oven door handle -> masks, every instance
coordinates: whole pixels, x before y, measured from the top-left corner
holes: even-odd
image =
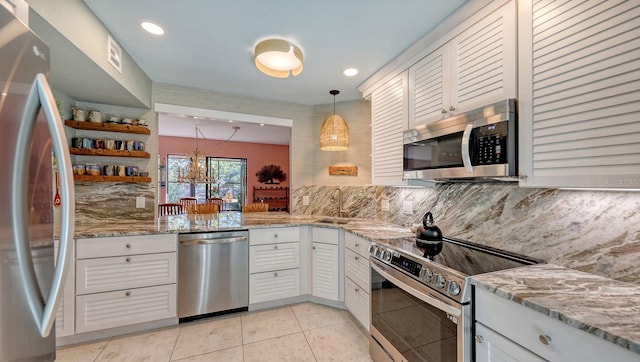
[[[412,287],[401,281],[397,278],[391,275],[373,263],[369,265],[378,273],[383,277],[391,282],[398,287],[417,298],[451,315],[456,316],[461,316],[461,310],[450,305],[449,305],[442,301],[420,291]]]

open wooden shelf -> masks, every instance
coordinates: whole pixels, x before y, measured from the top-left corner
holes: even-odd
[[[96,175],[98,176],[90,175],[74,175],[74,181],[79,182],[151,182],[151,177],[129,176],[116,176]]]
[[[96,149],[74,148],[73,147],[69,149],[71,154],[75,155],[96,156],[103,156],[124,157],[128,157],[143,158],[150,159],[150,153],[143,151],[114,150],[106,149]]]
[[[102,131],[137,134],[150,135],[150,131],[148,127],[142,126],[127,125],[123,124],[105,123],[98,123],[83,121],[65,120],[65,125],[72,128],[85,130]]]

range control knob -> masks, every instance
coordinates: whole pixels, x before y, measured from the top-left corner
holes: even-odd
[[[371,243],[369,246],[368,251],[370,255],[374,255],[375,253],[376,246],[375,243]]]
[[[384,250],[382,257],[383,260],[388,262],[391,261],[392,252],[391,251],[387,249],[388,250]]]
[[[439,274],[436,274],[434,277],[434,286],[437,288],[444,288],[446,280],[445,277]]]
[[[454,281],[451,281],[449,284],[448,289],[448,293],[455,296],[460,294],[461,290],[460,284]]]
[[[426,269],[422,269],[420,273],[420,278],[424,281],[428,283],[432,281],[433,273],[431,270],[424,268]]]

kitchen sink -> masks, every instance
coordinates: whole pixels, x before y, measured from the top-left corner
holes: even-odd
[[[324,218],[316,220],[316,222],[321,223],[340,224],[346,224],[350,221],[348,219],[340,218],[334,218],[326,217],[328,218]]]

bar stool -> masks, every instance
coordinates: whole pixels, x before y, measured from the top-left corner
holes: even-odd
[[[248,203],[250,204],[243,205],[242,211],[247,213],[252,212],[267,212],[269,211],[269,207],[268,203]]]
[[[170,215],[175,215],[182,214],[183,212],[183,208],[181,204],[170,203],[167,203],[163,204],[159,204],[158,207],[158,212],[159,216]]]

